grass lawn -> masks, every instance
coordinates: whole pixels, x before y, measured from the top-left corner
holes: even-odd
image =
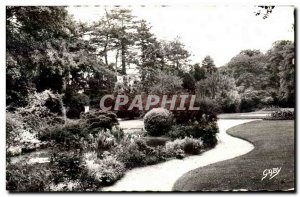
[[[263,120],[265,121],[256,121],[239,125],[228,130],[228,134],[245,139],[254,144],[255,148],[250,153],[230,160],[224,161],[190,171],[177,180],[173,187],[173,190],[188,191],[207,191],[243,189],[247,189],[251,191],[260,190],[286,190],[295,187],[294,176],[295,171],[294,160],[294,121],[287,120],[273,121]],[[282,168],[278,175],[271,179],[269,176],[262,180],[263,176],[263,171],[266,169],[277,168],[277,167]]]

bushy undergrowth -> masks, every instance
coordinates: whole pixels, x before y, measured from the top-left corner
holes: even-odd
[[[56,114],[58,113],[52,113],[50,109],[45,105],[46,101],[50,98],[54,98],[59,99],[58,95],[54,95],[51,91],[44,91],[44,92],[32,94],[29,98],[30,104],[22,108],[18,108],[13,111],[6,111],[6,132],[7,136],[6,140],[7,150],[8,155],[13,155],[34,150],[42,145],[37,138],[38,133],[43,130],[52,125],[60,125],[64,123],[64,119]],[[20,150],[22,151],[15,151]]]
[[[11,164],[6,166],[6,189],[10,191],[25,192],[38,192],[47,190],[49,185],[51,182],[50,178],[49,178],[51,173],[48,168],[44,164],[28,165],[13,165]]]
[[[184,154],[193,154],[191,155],[199,154],[202,150],[203,152],[203,142],[201,139],[197,139],[189,137],[185,137],[184,139],[176,139],[175,141],[169,142],[166,144],[166,148],[167,152],[174,156],[178,158],[180,158],[184,157]]]
[[[182,138],[187,137],[185,136],[190,136],[194,138],[201,138],[205,147],[213,147],[217,142],[216,135],[218,132],[218,127],[216,123],[217,122],[209,122],[203,123],[205,122],[202,123],[197,123],[186,125],[173,125],[171,129],[167,135],[173,139]]]
[[[273,111],[270,116],[269,116],[264,119],[269,120],[294,120],[295,116],[295,115],[294,111],[290,110],[276,110],[278,111]]]
[[[118,180],[124,175],[125,171],[125,167],[123,163],[117,160],[115,156],[109,155],[105,155],[101,160],[98,156],[96,152],[89,152],[85,154],[84,153],[83,159],[84,157],[84,165],[87,170],[88,175],[94,179],[97,182],[104,185],[108,185],[112,184]]]

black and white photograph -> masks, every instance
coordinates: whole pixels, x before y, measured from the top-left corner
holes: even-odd
[[[99,193],[152,192],[266,192],[296,192],[296,108],[296,24],[297,8],[293,5],[208,5],[136,4],[105,4],[85,5],[83,1],[81,5],[5,5],[5,67],[5,128],[5,172],[6,180],[3,186],[8,193],[33,192],[95,192]]]

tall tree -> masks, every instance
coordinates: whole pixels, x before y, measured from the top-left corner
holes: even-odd
[[[295,51],[293,42],[289,41],[281,40],[283,41],[278,41],[274,43],[272,48],[266,53],[268,60],[267,68],[270,73],[270,85],[278,90],[278,96],[279,100],[285,102],[287,106],[293,107],[295,100],[295,76],[294,53]]]
[[[63,52],[60,47],[62,43],[72,37],[74,30],[73,23],[64,7],[38,6],[33,7],[29,6],[24,7],[14,6],[8,6],[6,9],[6,22],[7,44],[6,48],[7,52],[7,76],[7,103],[10,104],[22,105],[26,104],[26,100],[29,90],[33,90],[35,88],[34,83],[41,71],[46,66],[52,70],[49,74],[61,75],[61,64],[51,64],[62,58]],[[53,84],[53,87],[58,84]],[[47,66],[48,64],[52,66]]]
[[[210,56],[206,56],[202,62],[202,68],[205,70],[205,74],[211,74],[217,71],[217,69],[212,58]]]
[[[195,64],[193,68],[194,68],[193,73],[194,71],[194,77],[196,81],[198,81],[205,78],[205,69],[203,67],[199,67],[201,66],[197,63],[198,64]]]
[[[164,42],[163,44],[164,44],[163,48],[166,59],[167,62],[168,60],[168,64],[172,66],[176,70],[184,69],[181,67],[188,63],[188,58],[190,57],[190,53],[188,51],[185,47],[185,46],[178,37],[173,40],[168,42]]]

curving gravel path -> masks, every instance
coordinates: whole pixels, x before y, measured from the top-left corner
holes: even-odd
[[[218,124],[220,132],[218,135],[218,139],[219,141],[216,147],[199,155],[187,157],[182,160],[175,159],[160,164],[138,168],[133,169],[127,172],[124,177],[113,185],[109,187],[105,187],[102,191],[172,191],[173,184],[185,173],[194,169],[211,164],[217,162],[230,159],[247,153],[251,151],[254,147],[253,145],[246,141],[231,136],[226,133],[226,130],[237,125],[256,120],[257,119],[247,120],[238,120],[223,119],[218,120]]]

